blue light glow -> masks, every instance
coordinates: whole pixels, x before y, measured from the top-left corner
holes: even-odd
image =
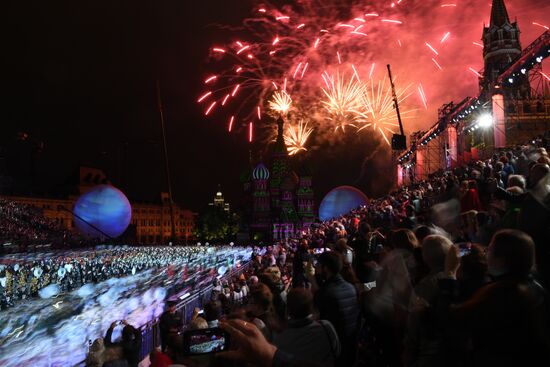
[[[100,232],[103,232],[109,236],[115,238],[119,236],[125,231],[129,224],[131,219],[131,206],[127,198],[121,191],[110,185],[98,185],[81,196],[76,203],[74,209],[74,218],[75,224],[81,232],[91,237],[102,238],[106,236]]]
[[[322,200],[319,209],[319,218],[323,221],[338,217],[349,212],[349,211],[367,203],[367,198],[361,191],[354,187],[350,186],[340,186],[331,190]]]

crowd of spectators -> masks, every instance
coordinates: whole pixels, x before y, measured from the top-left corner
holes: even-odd
[[[249,269],[239,277],[213,281],[213,289],[202,310],[196,309],[189,323],[171,301],[159,323],[161,346],[150,355],[151,366],[238,366],[247,365],[270,366],[491,366],[550,365],[550,301],[547,290],[550,285],[550,158],[546,140],[541,138],[520,146],[496,152],[489,158],[431,175],[428,179],[411,183],[382,198],[370,200],[367,204],[339,218],[316,224],[297,238],[255,249]],[[32,285],[36,270],[49,274],[56,283],[67,289],[87,281],[99,281],[110,277],[127,275],[150,266],[185,266],[181,259],[191,259],[198,247],[187,250],[161,250],[156,248],[124,249],[77,258],[62,258],[47,260],[25,264],[23,274],[11,263],[12,286],[22,280],[26,294],[38,291]],[[88,365],[102,366],[137,365],[141,340],[140,330],[123,322],[121,341],[112,341],[112,334],[118,323],[113,323],[104,338],[93,341]],[[231,335],[231,348],[212,357],[186,357],[182,330],[220,327]],[[189,251],[173,257],[170,251]]]
[[[42,216],[38,209],[31,206],[17,203],[6,199],[0,198],[0,243],[10,242],[41,243],[50,240],[49,236],[53,233],[59,234],[62,230],[56,223]]]
[[[63,227],[59,222],[45,217],[40,209],[33,206],[20,203],[3,198],[0,198],[0,254],[8,252],[25,252],[32,248],[45,248],[54,249],[74,247],[81,247],[96,244],[91,240],[83,237],[74,231],[70,231]]]
[[[219,326],[231,335],[231,349],[206,362],[183,356],[183,340],[180,333],[184,321],[179,319],[162,328],[163,347],[151,354],[152,366],[187,365],[334,366],[504,366],[550,365],[550,300],[547,292],[549,263],[548,233],[550,229],[550,158],[546,151],[546,140],[540,139],[528,144],[499,152],[490,158],[430,176],[427,180],[416,182],[334,220],[316,224],[299,238],[256,250],[248,274],[224,284],[216,284],[212,299],[207,302],[203,317],[196,311],[187,329]]]

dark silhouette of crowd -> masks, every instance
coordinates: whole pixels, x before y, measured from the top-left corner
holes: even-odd
[[[466,164],[451,170],[434,173],[424,180],[416,181],[333,220],[315,224],[299,238],[255,248],[246,272],[239,276],[213,280],[211,296],[203,302],[203,310],[195,309],[190,320],[170,301],[159,323],[160,346],[151,353],[149,359],[152,366],[184,365],[189,366],[369,366],[378,367],[423,366],[550,366],[550,300],[547,290],[550,285],[550,159],[547,140],[540,138],[523,145],[495,152],[491,157]],[[88,364],[97,366],[136,365],[141,336],[139,329],[123,323],[122,337],[119,342],[112,340],[112,331],[118,324],[111,325],[104,340],[99,338],[91,346]],[[186,356],[182,330],[220,327],[231,335],[231,347],[211,358]],[[137,250],[120,257],[127,266],[124,274],[133,269],[132,261],[143,254]],[[168,255],[159,266],[183,266]],[[107,350],[118,350],[117,358],[108,357]],[[159,256],[143,255],[154,263]]]
[[[0,198],[0,254],[18,252],[27,252],[33,250],[45,250],[91,246],[97,244],[93,239],[85,238],[74,231],[67,230],[62,224],[52,219],[46,218],[40,209],[33,206],[20,203],[3,198]]]
[[[422,181],[415,182],[334,220],[316,224],[300,238],[256,249],[249,273],[242,279],[216,286],[219,290],[204,309],[213,307],[217,310],[214,324],[211,316],[203,322],[197,312],[188,328],[218,325],[231,335],[232,349],[218,354],[214,365],[306,366],[487,366],[550,365],[550,301],[547,290],[549,284],[550,162],[544,138],[528,144],[497,152],[490,158],[473,162],[450,171],[439,172]],[[197,362],[180,354],[182,340],[175,334],[165,336],[166,346],[151,355],[152,366],[167,366],[174,362],[192,366]],[[246,297],[236,296],[244,284],[248,290]]]

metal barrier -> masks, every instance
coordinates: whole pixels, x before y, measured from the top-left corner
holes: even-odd
[[[205,300],[209,301],[213,287],[212,283],[206,287],[199,289],[177,303],[176,310],[180,315],[185,325],[188,324],[192,317],[195,306],[196,307],[202,308]],[[156,318],[139,327],[142,334],[142,340],[140,354],[140,360],[144,360],[155,348],[159,347],[161,343],[159,323],[159,318]],[[251,262],[247,262],[239,267],[234,269],[230,272],[222,277],[221,280],[230,279],[235,276],[239,276],[250,267]],[[75,365],[75,367],[83,367],[86,365],[84,360]]]
[[[202,308],[205,303],[209,301],[214,286],[211,284],[206,287],[201,289],[182,300],[176,305],[176,311],[183,320],[184,325],[188,324],[191,320],[195,307]],[[140,359],[142,360],[161,344],[159,322],[159,318],[157,318],[140,327],[142,334],[142,343],[140,355]],[[249,262],[236,269],[234,269],[229,273],[220,279],[231,279],[232,277],[239,276],[246,270],[247,270],[251,262]]]

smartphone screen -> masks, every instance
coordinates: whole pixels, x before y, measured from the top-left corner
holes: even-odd
[[[460,248],[459,252],[459,256],[462,257],[465,255],[469,254],[470,253],[470,249],[468,248]]]
[[[370,290],[376,287],[376,281],[371,281],[373,282],[363,283],[364,285],[367,290]]]
[[[470,253],[471,249],[471,243],[469,242],[464,242],[460,243],[457,243],[456,245],[459,249],[459,256],[461,257]]]
[[[184,337],[185,355],[196,355],[220,352],[226,350],[229,344],[229,336],[226,332],[219,328],[209,328],[211,329],[189,330],[184,333]]]

